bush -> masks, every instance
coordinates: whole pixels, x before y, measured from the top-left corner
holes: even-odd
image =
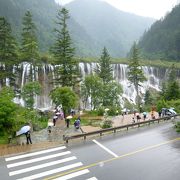
[[[99,116],[103,116],[104,112],[104,108],[100,107],[97,111],[97,115]]]
[[[180,122],[177,122],[175,126],[176,130],[176,131],[180,133]]]
[[[118,115],[121,111],[121,109],[117,107],[110,107],[108,113],[109,116],[114,116]]]
[[[112,126],[112,121],[110,120],[105,120],[103,123],[102,128],[104,129],[113,127]]]
[[[180,100],[170,100],[172,101],[167,101],[168,107],[168,108],[173,107],[174,107],[176,112],[179,113],[180,113]]]

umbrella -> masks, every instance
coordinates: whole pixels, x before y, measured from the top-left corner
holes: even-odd
[[[27,133],[31,128],[29,125],[25,125],[27,126],[23,126],[20,130],[16,132],[16,136],[20,136],[19,135]]]
[[[147,115],[147,112],[143,112],[143,115]]]
[[[62,113],[58,112],[57,111],[56,115],[60,115]]]
[[[53,126],[53,123],[52,122],[48,122],[48,126]]]
[[[70,119],[74,118],[70,115],[66,117],[66,119]]]
[[[57,119],[59,117],[57,116],[53,116],[53,119]]]

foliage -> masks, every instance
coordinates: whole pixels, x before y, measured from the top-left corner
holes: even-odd
[[[81,93],[82,101],[84,102],[85,106],[87,102],[89,97],[91,97],[91,108],[95,109],[99,107],[102,102],[102,91],[103,83],[101,78],[100,78],[96,75],[87,75],[84,80],[81,86]]]
[[[134,85],[137,95],[137,102],[136,100],[138,107],[139,110],[140,108],[140,102],[139,89],[140,83],[144,82],[146,79],[146,77],[144,76],[142,68],[139,63],[139,52],[136,44],[135,42],[132,48],[132,52],[129,65],[128,68],[129,72],[128,70],[128,80]]]
[[[10,82],[10,85],[14,84],[14,79],[15,77],[12,71],[13,71],[13,66],[18,63],[17,59],[18,59],[17,49],[17,45],[15,40],[12,34],[11,26],[4,17],[0,17],[0,82],[1,86],[4,86],[6,83],[6,78],[9,78]]]
[[[23,99],[25,102],[25,106],[28,108],[32,109],[34,104],[34,97],[38,95],[40,95],[41,91],[41,84],[40,86],[39,82],[30,82],[26,84],[25,84],[22,90],[21,96],[22,94]]]
[[[32,63],[34,65],[36,65],[39,57],[38,47],[38,43],[36,35],[36,27],[33,21],[31,12],[29,11],[27,11],[24,16],[23,19],[23,24],[22,22],[23,27],[22,32],[22,36],[21,51],[22,61],[26,61]]]
[[[141,48],[145,58],[152,59],[159,59],[174,60],[179,61],[180,57],[180,31],[179,27],[180,21],[180,5],[178,5],[173,8],[171,12],[170,12],[163,18],[155,22],[147,32],[145,32],[139,43],[139,47]]]
[[[158,101],[157,100],[156,108],[157,106],[157,111],[159,111],[163,108],[168,108],[168,106],[167,102],[163,99]]]
[[[177,132],[180,133],[180,122],[176,122],[176,123],[175,127]]]
[[[180,99],[176,99],[178,100],[171,100],[166,102],[168,106],[168,108],[173,107],[174,107],[176,112],[179,113],[180,113]]]
[[[0,133],[1,135],[10,134],[13,132],[16,127],[16,115],[17,105],[12,101],[13,97],[13,91],[9,88],[5,87],[1,89],[0,94]]]
[[[74,87],[75,85],[79,80],[78,78],[80,77],[78,66],[78,61],[74,58],[73,57],[75,53],[75,49],[72,47],[72,43],[69,31],[68,32],[67,21],[70,18],[68,10],[64,8],[63,8],[59,10],[57,18],[57,22],[58,28],[55,29],[56,35],[56,40],[53,47],[51,48],[51,52],[53,53],[55,60],[54,64],[55,63],[57,65],[55,69],[57,76],[55,80],[56,83],[61,84],[62,87],[67,86]]]
[[[103,116],[104,112],[105,112],[103,107],[99,107],[97,110],[97,115],[99,116]]]
[[[113,127],[112,126],[112,121],[110,120],[107,120],[103,121],[102,128],[104,129]]]
[[[99,65],[98,63],[96,72],[98,76],[102,79],[104,85],[105,84],[106,84],[113,80],[112,73],[113,69],[112,69],[110,61],[110,57],[108,53],[108,49],[107,51],[106,47],[104,47],[102,53],[101,58],[99,60]]]
[[[111,106],[108,111],[107,114],[108,112],[108,116],[114,116],[118,115],[121,111],[121,108],[120,107],[112,106]]]
[[[170,69],[168,77],[168,81],[164,83],[163,82],[162,89],[162,90],[160,94],[161,94],[162,98],[163,98],[168,101],[171,100],[176,100],[180,98],[180,85],[178,80],[177,79],[177,68],[176,70],[174,65],[173,63]]]
[[[112,106],[119,106],[120,104],[120,97],[122,93],[123,92],[122,87],[121,85],[115,82],[109,82],[109,83],[104,85],[102,91],[102,98],[103,106],[107,107]]]
[[[78,98],[76,94],[68,87],[58,87],[56,88],[50,92],[50,96],[53,102],[56,106],[61,105],[62,105],[65,116],[68,113],[71,108],[75,108],[77,105]]]

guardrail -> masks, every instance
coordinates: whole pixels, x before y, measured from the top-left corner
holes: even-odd
[[[63,140],[66,141],[67,144],[70,139],[75,139],[83,137],[84,139],[85,140],[87,136],[93,135],[96,134],[100,134],[101,137],[104,134],[102,133],[109,132],[113,131],[115,134],[118,129],[122,129],[126,128],[128,131],[129,127],[139,126],[137,127],[139,127],[143,124],[148,124],[150,125],[151,123],[158,122],[158,123],[163,120],[166,121],[164,120],[169,120],[173,117],[180,116],[180,114],[176,114],[178,115],[168,116],[166,116],[161,118],[149,120],[135,123],[125,125],[111,128],[101,129],[103,130],[94,131],[86,133],[79,134],[71,136],[67,136],[63,135]]]

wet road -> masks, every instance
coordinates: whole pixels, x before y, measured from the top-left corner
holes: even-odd
[[[177,134],[173,128],[173,123],[162,123],[159,125],[153,125],[137,129],[135,128],[127,132],[125,131],[105,136],[84,142],[78,143],[71,143],[59,149],[51,149],[46,152],[41,152],[37,154],[32,154],[28,157],[18,157],[14,155],[16,159],[12,159],[8,157],[0,159],[0,172],[2,180],[17,179],[47,179],[45,180],[56,179],[62,180],[69,179],[82,180],[86,179],[93,180],[99,179],[100,180],[172,180],[180,180],[180,134]]]

